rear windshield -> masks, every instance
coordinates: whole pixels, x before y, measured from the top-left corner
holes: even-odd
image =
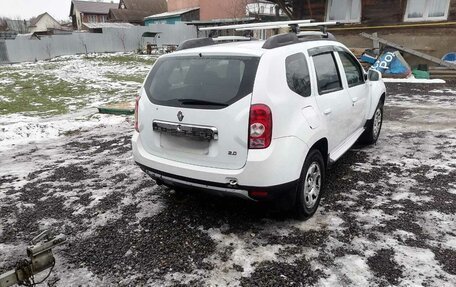
[[[151,102],[159,105],[194,108],[204,108],[215,109],[225,107],[244,97],[252,92],[255,77],[258,65],[259,58],[255,57],[210,57],[204,56],[165,58],[159,59],[145,82],[145,90]]]

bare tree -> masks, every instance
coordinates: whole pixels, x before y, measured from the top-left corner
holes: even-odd
[[[46,43],[44,48],[47,55],[47,59],[51,59],[52,57],[52,45],[50,41]]]
[[[143,38],[141,34],[138,38],[138,47],[137,52],[138,54],[142,54],[143,53],[143,49],[145,44],[145,41],[144,36]]]
[[[260,14],[261,7],[260,2],[260,0],[251,0],[245,5],[249,8],[246,8],[246,12],[247,16],[251,17],[254,16],[256,20],[260,20],[261,19]],[[250,7],[248,6],[246,5],[250,5]]]
[[[276,3],[284,12],[290,19],[303,19],[306,14],[305,12],[307,8],[309,13],[307,14],[312,15],[311,6],[311,1],[309,0],[269,0],[272,2]],[[313,1],[316,2],[318,1]]]
[[[83,47],[85,51],[85,55],[87,56],[88,54],[88,50],[87,45],[85,41],[82,36],[83,35],[79,35],[79,41],[82,46]]]
[[[117,32],[117,36],[119,39],[122,45],[124,52],[126,52],[126,34],[124,30],[125,29],[119,29]]]
[[[0,17],[0,31],[6,31],[7,29],[7,22],[8,21],[5,21],[10,19],[6,17]]]
[[[5,18],[5,20],[7,24],[7,30],[14,31],[20,34],[24,34],[28,32],[28,22],[25,20],[21,19],[20,15],[15,17],[11,19],[9,18]]]

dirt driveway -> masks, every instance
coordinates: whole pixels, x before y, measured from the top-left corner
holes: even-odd
[[[270,213],[263,207],[245,201],[195,194],[179,197],[156,185],[133,164],[130,148],[131,122],[126,120],[119,124],[107,124],[72,133],[51,142],[31,143],[0,153],[0,272],[12,266],[18,257],[25,254],[25,247],[33,232],[49,228],[68,237],[68,244],[56,249],[57,265],[51,279],[55,286],[154,285],[227,286],[383,286],[398,285],[455,286],[456,275],[456,83],[442,85],[389,84],[384,126],[378,144],[370,147],[355,147],[331,168],[328,174],[328,185],[320,208],[314,217],[304,222],[292,220],[285,214]]]

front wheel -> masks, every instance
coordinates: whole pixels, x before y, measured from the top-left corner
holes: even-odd
[[[381,129],[383,121],[383,104],[384,103],[380,102],[377,107],[374,113],[374,115],[372,119],[368,121],[366,129],[360,138],[360,142],[367,145],[376,143],[380,134]]]
[[[295,210],[297,218],[301,219],[305,219],[312,216],[316,211],[320,202],[325,176],[325,167],[322,155],[319,150],[312,150],[307,157],[304,164],[299,181],[297,192],[297,198]]]

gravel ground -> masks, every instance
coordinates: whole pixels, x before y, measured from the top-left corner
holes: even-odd
[[[53,286],[136,286],[140,285],[171,286],[382,286],[400,285],[454,286],[456,282],[456,201],[456,82],[443,85],[388,84],[384,126],[377,145],[366,147],[355,146],[329,170],[326,190],[319,209],[312,219],[302,222],[293,220],[287,213],[273,213],[263,206],[236,199],[222,198],[196,193],[180,196],[155,184],[132,161],[130,141],[132,127],[131,119],[75,131],[52,141],[31,143],[0,152],[0,272],[5,271],[24,253],[27,243],[34,233],[47,228],[66,235],[68,243],[55,249],[57,264],[50,281]]]

